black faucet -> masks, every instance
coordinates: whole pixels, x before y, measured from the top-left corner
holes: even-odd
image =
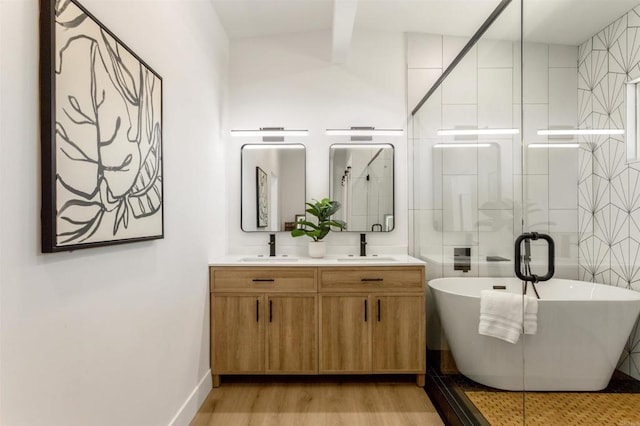
[[[268,245],[270,246],[270,251],[269,256],[272,257],[276,256],[276,235],[274,234],[270,234],[269,237],[269,241]]]
[[[366,239],[366,235],[365,233],[361,233],[360,236],[360,256],[366,256],[366,246],[367,244]]]

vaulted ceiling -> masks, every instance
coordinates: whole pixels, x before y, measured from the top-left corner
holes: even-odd
[[[500,0],[211,0],[221,22],[230,38],[253,37],[320,30],[345,31],[345,25],[351,25],[353,29],[401,32],[419,32],[466,36],[471,36],[497,5]],[[578,45],[632,8],[640,4],[640,0],[524,0],[524,32],[526,40],[549,43]],[[519,0],[514,0],[486,37],[519,39]]]

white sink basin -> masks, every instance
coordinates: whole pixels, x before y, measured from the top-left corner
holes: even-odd
[[[299,260],[297,258],[289,257],[273,257],[265,256],[263,257],[249,257],[241,258],[240,261],[243,262],[263,262],[267,263],[276,262],[295,262]]]
[[[397,260],[392,257],[378,256],[365,257],[353,256],[355,257],[338,258],[337,260],[340,262],[393,262]]]

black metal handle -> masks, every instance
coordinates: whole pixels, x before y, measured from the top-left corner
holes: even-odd
[[[269,300],[269,322],[272,322],[272,300]]]
[[[535,232],[530,233],[523,233],[515,240],[515,258],[514,267],[516,276],[523,281],[534,282],[532,283],[546,281],[552,278],[555,272],[555,243],[551,236]],[[524,241],[533,240],[537,240],[542,239],[548,242],[548,272],[543,276],[538,276],[534,274],[528,275],[524,275],[521,270],[521,264],[522,260],[521,253],[521,243]]]
[[[362,278],[361,281],[364,282],[382,282],[383,280],[383,278]]]
[[[377,301],[377,309],[378,307],[377,316],[377,321],[380,322],[381,320],[381,302],[379,298]]]
[[[256,300],[256,321],[259,322],[259,300]]]
[[[276,280],[272,279],[264,279],[256,278],[251,281],[256,282],[273,282]]]
[[[366,298],[364,301],[364,321],[367,322],[368,318],[368,302]]]

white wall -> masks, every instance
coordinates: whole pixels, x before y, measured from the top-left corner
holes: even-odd
[[[47,255],[39,254],[39,217],[38,2],[25,0],[0,1],[0,103],[2,124],[0,130],[0,230],[1,395],[0,425],[169,425],[203,378],[205,393],[209,366],[209,325],[207,264],[211,257],[225,253],[227,243],[218,230],[226,226],[226,215],[214,199],[225,199],[224,148],[219,136],[223,118],[229,43],[208,1],[113,1],[85,0],[81,2],[164,78],[164,108],[165,240]],[[186,424],[196,404],[192,400],[175,423]]]
[[[325,136],[325,129],[355,126],[374,126],[380,128],[406,128],[405,61],[403,34],[360,32],[354,34],[350,55],[345,64],[337,65],[331,64],[331,36],[324,31],[291,35],[232,40],[231,45],[229,103],[229,129],[250,129],[281,126],[286,128],[310,130],[307,138],[290,138],[286,142],[301,142],[307,146],[307,200],[329,196],[329,145],[344,142],[349,139]],[[229,148],[227,152],[228,177],[229,251],[233,253],[268,253],[267,235],[263,233],[243,233],[240,228],[240,146],[258,140],[225,138]],[[393,143],[396,149],[396,229],[389,234],[369,233],[369,252],[397,251],[406,252],[408,243],[406,137],[374,139],[374,142]],[[347,251],[358,254],[359,238],[358,233],[332,233],[327,238],[330,252]],[[278,238],[278,253],[305,253],[307,238],[294,239],[287,233],[279,233]]]

